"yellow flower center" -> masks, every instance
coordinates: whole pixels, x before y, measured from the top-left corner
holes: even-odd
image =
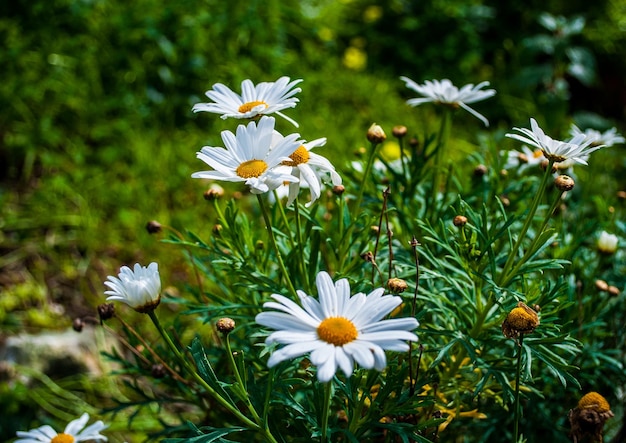
[[[527,310],[522,307],[516,307],[511,311],[507,317],[507,321],[512,328],[522,332],[534,329],[538,324],[538,318],[536,314]]]
[[[317,328],[317,333],[320,339],[336,346],[342,346],[355,340],[358,336],[358,332],[354,324],[349,320],[343,317],[330,317],[323,320]]]
[[[581,398],[578,404],[578,409],[594,409],[600,412],[606,412],[610,410],[609,404],[605,398],[601,395],[595,392],[589,392]]]
[[[254,160],[245,161],[238,166],[236,170],[236,173],[238,176],[246,179],[254,177],[259,177],[268,167],[267,163],[262,160],[258,160],[254,159]]]
[[[302,144],[289,156],[293,161],[283,161],[282,164],[286,166],[290,166],[294,167],[298,165],[303,163],[307,163],[310,157],[310,155],[306,148]]]
[[[241,113],[246,113],[251,111],[255,107],[260,105],[264,105],[265,109],[269,107],[266,102],[260,101],[251,101],[253,102],[248,102],[241,105],[237,110]]]
[[[543,152],[542,150],[538,149],[534,151],[533,152],[533,157],[536,159],[542,157],[544,153]]]
[[[62,433],[60,433],[51,439],[51,443],[74,443],[75,440],[73,436],[68,434]]]

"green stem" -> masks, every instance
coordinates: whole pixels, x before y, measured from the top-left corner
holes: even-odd
[[[148,314],[159,333],[170,349],[176,356],[180,363],[209,394],[222,406],[230,412],[250,428],[264,433],[268,441],[273,442],[277,441],[270,434],[258,424],[248,418],[229,402],[216,392],[200,375],[181,352],[161,325],[154,311],[148,313]]]
[[[227,334],[224,339],[228,358],[233,370],[236,380],[240,387],[242,391],[246,393],[245,403],[248,409],[257,423],[262,422],[259,416],[251,402],[245,385],[242,378],[238,367],[234,359],[234,356],[231,348],[229,338]]]
[[[502,286],[507,286],[519,271],[524,264],[536,250],[538,241],[546,228],[549,221],[557,206],[561,200],[562,192],[559,191],[551,206],[547,212],[540,228],[534,238],[531,244],[527,249],[523,256],[507,275],[503,276]]]
[[[329,413],[331,408],[332,386],[332,382],[330,381],[325,383],[324,390],[324,400],[323,405],[321,429],[322,433],[321,438],[321,443],[325,443],[329,441],[328,438],[328,429]]]
[[[306,261],[305,250],[302,235],[301,222],[298,198],[294,202],[294,207],[296,226],[296,230],[297,240],[299,251],[301,272],[304,285],[307,290],[310,290],[309,283]]]
[[[550,160],[539,188],[536,193],[532,202],[531,207],[516,241],[501,272],[498,286],[503,287],[502,283],[507,276],[509,275],[511,267],[517,256],[518,250],[522,244],[525,236],[532,223],[534,216],[545,191],[548,180],[551,175],[552,168],[554,161]]]
[[[436,218],[437,210],[437,198],[441,184],[441,179],[443,166],[444,156],[448,141],[451,128],[452,113],[451,110],[445,109],[441,122],[441,124],[438,135],[438,140],[435,155],[435,162],[433,172],[433,180],[431,192],[432,202],[432,206],[434,209],[433,214]]]
[[[276,253],[278,264],[288,286],[289,291],[295,296],[297,296],[297,293],[290,278],[289,274],[286,268],[279,249],[274,236],[272,227],[268,211],[263,199],[260,194],[257,194],[257,198],[261,209],[271,243],[273,248]]]
[[[519,390],[520,384],[521,362],[521,358],[523,350],[523,338],[524,334],[521,332],[519,340],[519,348],[517,358],[516,379],[514,403],[514,443],[518,443],[520,410],[519,405]]]
[[[360,209],[363,196],[367,181],[372,179],[369,176],[377,151],[378,143],[371,142],[370,150],[370,154],[364,171],[362,181],[360,185],[359,191],[356,202],[354,207],[356,212]]]

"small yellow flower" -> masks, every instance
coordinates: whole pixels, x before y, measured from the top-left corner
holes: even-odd
[[[540,323],[538,316],[535,310],[532,309],[522,302],[518,302],[518,304],[508,315],[502,325],[502,333],[508,338],[516,338],[520,336],[520,334],[527,334],[533,332]]]

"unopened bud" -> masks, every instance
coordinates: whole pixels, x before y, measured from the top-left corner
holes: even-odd
[[[153,221],[149,221],[146,225],[146,229],[149,234],[153,234],[161,232],[162,228],[162,226],[158,221],[152,220]]]
[[[113,303],[103,303],[105,304],[100,304],[97,308],[98,313],[101,323],[104,321],[109,319],[113,317],[115,313],[115,308]]]
[[[223,197],[224,193],[224,189],[220,186],[216,184],[212,184],[209,188],[209,189],[205,191],[204,196],[205,200],[210,201],[212,201],[220,198]]]
[[[453,224],[457,227],[462,227],[466,225],[468,220],[467,217],[466,217],[462,215],[456,215],[453,220]]]
[[[413,137],[409,139],[409,145],[414,148],[418,147],[420,144],[419,139],[415,137]]]
[[[563,191],[569,191],[573,189],[575,185],[575,184],[574,180],[570,177],[566,175],[559,175],[554,181],[555,186],[558,190]]]
[[[393,136],[397,138],[402,138],[406,136],[407,132],[407,127],[402,125],[398,125],[393,127],[392,132]]]
[[[595,285],[598,290],[601,291],[605,292],[608,291],[609,287],[608,283],[606,281],[599,279],[595,281]]]
[[[224,317],[226,318],[221,318],[217,321],[216,326],[218,331],[225,335],[227,335],[234,330],[236,325],[234,320],[230,318]]]
[[[335,185],[334,187],[333,185],[332,191],[334,194],[339,196],[343,194],[345,191],[345,187],[342,185]]]
[[[608,291],[609,295],[613,296],[617,296],[620,294],[620,290],[616,286],[612,286],[612,285],[608,287]]]
[[[371,251],[367,251],[367,252],[361,254],[360,257],[364,260],[368,262],[373,263],[375,262],[373,253]]]
[[[258,250],[263,250],[265,246],[263,241],[261,240],[257,240],[255,244],[255,248]]]
[[[378,226],[376,225],[372,225],[370,228],[370,232],[372,235],[376,235],[379,234],[380,230]]]
[[[387,286],[390,291],[395,294],[399,294],[405,291],[408,287],[408,285],[405,280],[404,280],[397,278],[392,278],[387,281]]]
[[[510,206],[510,200],[506,195],[502,195],[501,197],[500,195],[500,199],[503,205],[503,206],[507,207]]]
[[[220,224],[215,224],[212,229],[213,234],[218,235],[220,234],[223,229],[223,226]]]
[[[81,332],[84,326],[84,322],[82,318],[76,318],[73,320],[72,327],[76,332]]]
[[[622,200],[626,200],[626,191],[621,190],[623,191],[617,191],[617,197]]]
[[[379,144],[386,140],[386,135],[381,126],[377,125],[378,124],[373,123],[368,130],[366,135],[368,140],[369,141],[374,144]]]
[[[162,378],[166,375],[166,371],[164,366],[162,365],[164,364],[156,363],[158,364],[153,364],[151,369],[151,373],[153,377],[158,379]]]
[[[473,172],[475,177],[482,177],[485,175],[486,175],[488,170],[486,166],[482,164],[476,166]]]
[[[420,245],[419,241],[413,236],[411,241],[409,243],[412,248],[415,248]]]

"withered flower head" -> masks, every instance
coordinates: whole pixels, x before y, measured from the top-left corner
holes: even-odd
[[[528,334],[533,332],[540,323],[537,312],[520,301],[517,306],[508,314],[502,325],[502,333],[508,338],[516,338],[523,334]]]
[[[601,443],[603,440],[602,433],[605,422],[614,415],[607,400],[597,392],[589,392],[580,399],[576,408],[570,410],[568,416],[571,428],[570,435],[574,442],[583,441],[586,437],[590,437],[590,441],[597,443]]]
[[[405,291],[408,287],[408,285],[406,281],[399,278],[392,278],[387,281],[387,286],[390,291],[395,294],[399,294]]]

